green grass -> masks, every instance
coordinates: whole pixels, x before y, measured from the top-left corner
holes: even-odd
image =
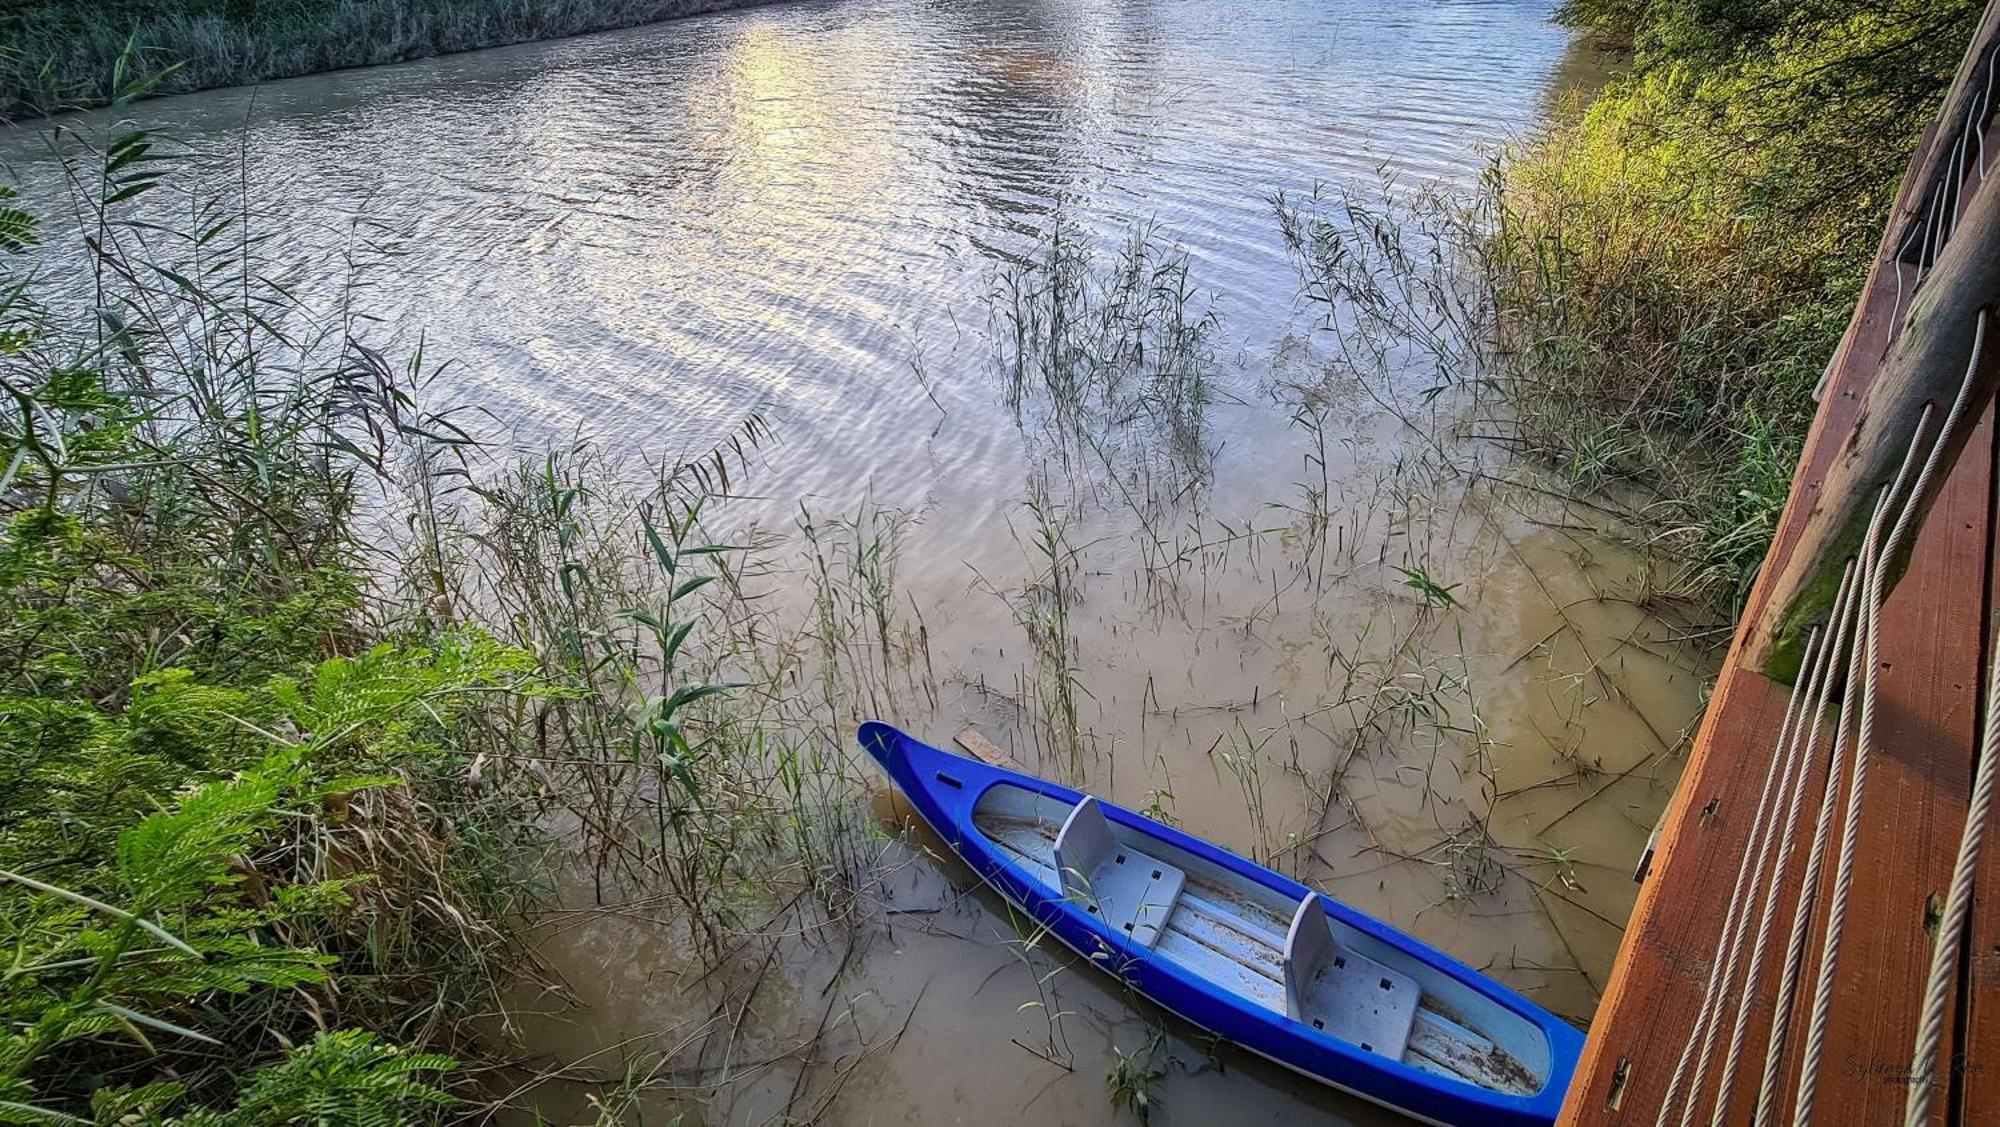
[[[37,268],[39,223],[0,187],[0,945],[0,1121],[429,1122],[475,1107],[481,1090],[453,1060],[490,1051],[475,1028],[506,981],[535,973],[515,926],[561,870],[655,881],[697,938],[713,946],[767,886],[801,868],[829,881],[852,867],[806,857],[770,833],[786,817],[814,849],[836,835],[805,804],[833,802],[775,764],[798,748],[730,718],[709,599],[740,549],[701,537],[701,509],[728,465],[724,456],[629,483],[586,445],[495,464],[447,411],[425,407],[426,358],[395,364],[351,337],[353,310],[316,310],[282,286],[256,213],[204,203],[185,186],[162,138],[115,123],[101,144],[68,129],[52,140],[94,250],[91,278],[56,277]],[[134,208],[172,192],[181,225],[140,219]],[[864,576],[884,585],[889,561],[872,556]]]
[[[131,47],[135,74],[159,78],[158,93],[178,93],[626,27],[759,2],[752,0],[26,0],[0,11],[0,111],[45,113],[107,103],[115,96],[114,63]]]
[[[1632,46],[1634,71],[1497,164],[1491,184],[1497,211],[1482,248],[1497,312],[1504,382],[1522,441],[1582,485],[1635,487],[1663,545],[1685,561],[1682,589],[1727,603],[1745,593],[1775,525],[1813,409],[1810,394],[1844,330],[1911,151],[1936,111],[1983,7],[1974,0],[1760,0],[1723,6],[1682,0],[1571,0],[1562,16]]]

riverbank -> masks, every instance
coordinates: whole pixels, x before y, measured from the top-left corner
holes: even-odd
[[[460,430],[457,412],[421,402],[435,370],[417,353],[393,362],[347,335],[352,323],[273,280],[297,267],[253,231],[261,216],[193,193],[167,138],[124,125],[95,143],[79,129],[49,135],[69,174],[68,204],[94,231],[93,299],[79,311],[73,279],[36,267],[49,219],[0,195],[0,633],[0,939],[15,955],[0,992],[0,1100],[21,1122],[450,1122],[494,1100],[495,1047],[514,1020],[504,989],[555,992],[522,928],[567,878],[607,895],[641,881],[692,949],[711,954],[767,891],[813,889],[796,860],[851,823],[801,809],[802,791],[772,781],[796,745],[735,730],[717,709],[740,685],[721,682],[706,601],[690,597],[728,570],[727,549],[697,539],[710,483],[764,435],[754,418],[712,459],[632,476],[580,441],[512,463]]]
[[[0,14],[0,101],[0,115],[44,114],[107,104],[121,85],[157,94],[182,93],[609,30],[766,3],[771,0],[303,0],[286,4],[235,4],[217,0],[30,0]]]
[[[1811,393],[1847,324],[1909,151],[1936,111],[1983,6],[1976,0],[1892,0],[1865,8],[1771,2],[1720,6],[1685,0],[1568,0],[1561,19],[1632,51],[1633,71],[1497,164],[1497,221],[1485,245],[1520,441],[1581,485],[1625,490],[1637,497],[1660,544],[1685,562],[1677,587],[1730,604],[1744,596],[1775,526],[1813,409]]]

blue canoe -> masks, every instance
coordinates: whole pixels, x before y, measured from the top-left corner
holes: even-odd
[[[1097,963],[1167,1010],[1301,1074],[1427,1122],[1484,1127],[1552,1123],[1584,1044],[1580,1032],[1518,994],[1436,950],[1277,873],[1167,826],[1063,786],[931,747],[883,723],[862,726],[859,742],[879,761],[921,816],[980,876],[1077,953]]]

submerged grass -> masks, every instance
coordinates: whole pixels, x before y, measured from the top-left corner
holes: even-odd
[[[727,964],[810,897],[814,929],[840,925],[867,860],[869,834],[843,741],[858,696],[845,689],[829,716],[803,715],[787,685],[813,668],[804,630],[779,636],[746,587],[759,547],[711,538],[707,518],[743,451],[766,433],[754,418],[721,453],[635,472],[581,442],[508,462],[424,398],[431,373],[420,352],[398,365],[358,339],[355,310],[315,308],[289,284],[256,214],[187,197],[165,137],[115,124],[102,141],[64,126],[55,133],[80,230],[50,231],[0,193],[0,752],[0,937],[16,955],[0,987],[0,1118],[281,1122],[312,1109],[341,1122],[423,1122],[474,1110],[490,1089],[452,1061],[489,1052],[493,1025],[511,1026],[504,988],[536,974],[520,925],[579,875],[606,901],[644,891],[699,958]],[[840,531],[823,640],[869,638],[873,692],[914,650],[893,600],[898,518],[867,513]],[[41,274],[34,247],[44,235],[85,241],[94,273],[84,280]]]
[[[1191,282],[1188,253],[1147,223],[1129,227],[1113,254],[1106,257],[1087,232],[1059,212],[1027,261],[1002,274],[993,302],[998,363],[1004,375],[1007,403],[1017,411],[1045,408],[1058,438],[1088,447],[1109,463],[1113,457],[1101,443],[1143,421],[1149,446],[1167,448],[1188,465],[1201,461],[1206,410],[1211,401],[1214,360],[1211,341],[1217,324],[1213,309]]]

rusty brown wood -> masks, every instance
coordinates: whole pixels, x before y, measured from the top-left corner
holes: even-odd
[[[1954,1037],[1946,1066],[1953,1085],[1955,1121],[1974,1127],[2000,1127],[2000,806],[1994,808],[1985,828],[1984,846],[1961,964],[1958,1022],[1947,1028]],[[2000,629],[2000,568],[1990,564],[1986,611],[1986,662],[2000,660],[1994,641]],[[2000,455],[1996,455],[1994,505],[1987,518],[2000,536],[2000,465]],[[2000,543],[1995,543],[1995,560],[2000,563]]]

